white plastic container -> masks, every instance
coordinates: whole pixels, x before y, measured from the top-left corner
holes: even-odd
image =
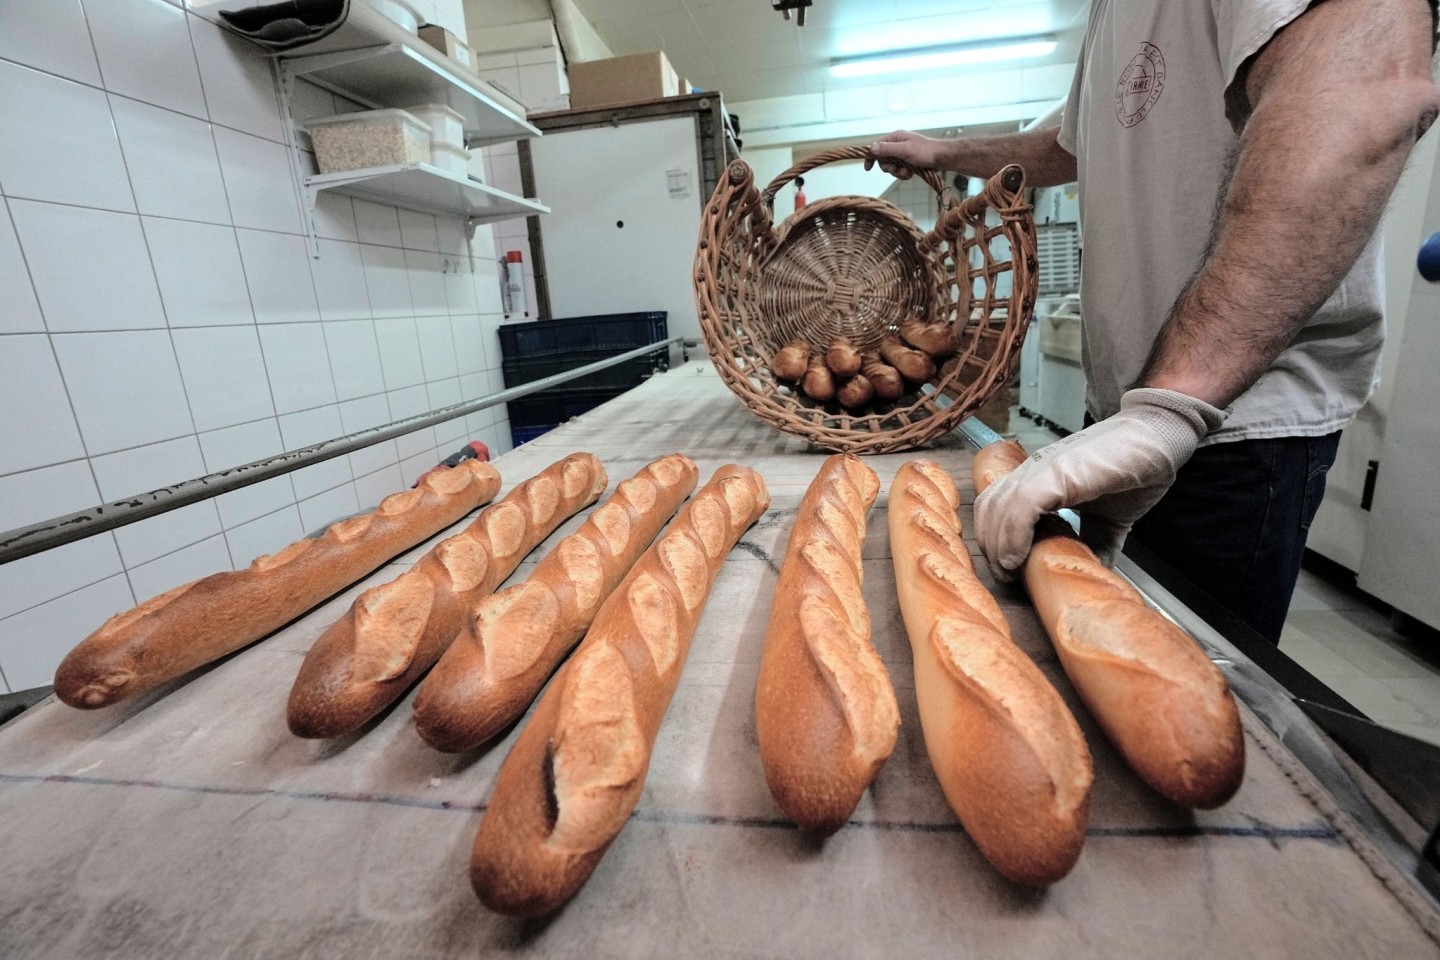
[[[471,156],[470,151],[437,141],[431,141],[432,154],[430,162],[440,169],[464,178],[468,176],[468,168]]]
[[[433,103],[410,106],[403,109],[431,128],[431,140],[437,143],[444,143],[457,148],[464,148],[464,116],[446,105]]]
[[[327,117],[310,121],[305,128],[312,138],[320,172],[326,173],[431,161],[430,127],[405,111],[397,109],[382,109]]]

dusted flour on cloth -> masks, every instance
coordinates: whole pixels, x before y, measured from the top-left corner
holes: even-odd
[[[1058,142],[1078,159],[1084,257],[1082,265],[1083,355],[1090,413],[1103,419],[1119,410],[1121,394],[1138,380],[1155,339],[1204,254],[1227,161],[1239,138],[1226,111],[1227,90],[1242,66],[1282,28],[1306,10],[1309,0],[1095,0],[1075,79],[1064,114]],[[1206,443],[1281,436],[1322,436],[1347,425],[1378,383],[1384,304],[1380,233],[1378,229],[1343,282],[1251,389],[1234,402],[1229,420]]]

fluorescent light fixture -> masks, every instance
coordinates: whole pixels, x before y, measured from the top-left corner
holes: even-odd
[[[930,70],[949,67],[1046,56],[1056,49],[1057,42],[1051,37],[1022,37],[1004,40],[945,47],[920,48],[885,54],[843,59],[832,62],[830,69],[832,76],[839,78],[858,77],[903,72]]]

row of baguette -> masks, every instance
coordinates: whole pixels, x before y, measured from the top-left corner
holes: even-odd
[[[505,914],[536,915],[557,910],[579,890],[638,804],[654,745],[704,605],[727,554],[770,504],[763,478],[745,466],[723,466],[692,499],[699,471],[683,454],[661,457],[626,480],[518,584],[494,592],[533,548],[607,489],[608,477],[596,457],[569,455],[514,489],[392,581],[365,590],[309,650],[291,690],[286,719],[300,737],[335,737],[356,731],[421,680],[414,702],[415,729],[434,748],[455,753],[480,747],[505,731],[550,683],[502,766],[471,852],[471,881],[482,903]],[[998,605],[978,580],[961,537],[955,483],[931,460],[904,463],[890,490],[888,517],[900,607],[912,645],[922,733],[942,791],[984,856],[1011,880],[1041,886],[1063,877],[1078,859],[1088,817],[1091,759],[1075,720],[1039,668],[1014,645]],[[778,805],[800,828],[824,836],[842,827],[895,745],[899,715],[891,682],[870,640],[870,621],[861,593],[860,548],[880,480],[859,458],[839,454],[826,459],[800,505],[777,586],[756,690],[756,723],[766,780]],[[1127,583],[1103,567],[1061,522],[1046,522],[1023,576],[1069,677],[1106,734],[1146,783],[1176,802],[1204,808],[1222,804],[1239,786],[1245,761],[1238,712],[1220,673],[1187,635],[1146,605]],[[469,460],[388,498],[371,514],[347,520],[246,568],[189,583],[110,619],[67,656],[56,675],[56,694],[68,705],[94,709],[127,699],[253,642],[496,496],[501,478],[491,465]],[[981,490],[1025,457],[1008,443],[981,451],[974,474]]]

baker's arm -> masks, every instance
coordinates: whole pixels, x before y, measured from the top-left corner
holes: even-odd
[[[1236,165],[1220,206],[1210,250],[1202,266],[1178,299],[1149,359],[1141,384],[1181,392],[1224,408],[1252,386],[1341,282],[1373,233],[1413,145],[1437,116],[1437,91],[1431,79],[1431,14],[1426,0],[1326,0],[1286,27],[1252,61],[1243,88],[1252,110],[1243,131]]]
[[[908,131],[896,131],[872,145],[871,149],[876,161],[866,160],[866,170],[878,161],[883,170],[904,179],[910,176],[909,170],[889,162],[887,158],[894,158],[910,165],[947,170],[986,180],[1008,164],[1017,163],[1024,168],[1028,185],[1034,187],[1058,185],[1074,181],[1077,176],[1076,158],[1057,143],[1059,126],[1000,136],[944,140],[931,138]]]
[[[1210,252],[1175,304],[1138,387],[1124,395],[1120,413],[1041,451],[976,501],[976,536],[993,569],[1002,576],[1024,562],[1039,515],[1063,506],[1081,508],[1083,537],[1107,562],[1115,559],[1132,524],[1161,498],[1203,437],[1224,420],[1221,411],[1255,382],[1338,285],[1371,235],[1413,145],[1437,115],[1437,92],[1430,76],[1431,16],[1425,0],[1325,0],[1301,15],[1274,37],[1250,63],[1243,89],[1251,110],[1241,135],[1236,163],[1216,216]]]

